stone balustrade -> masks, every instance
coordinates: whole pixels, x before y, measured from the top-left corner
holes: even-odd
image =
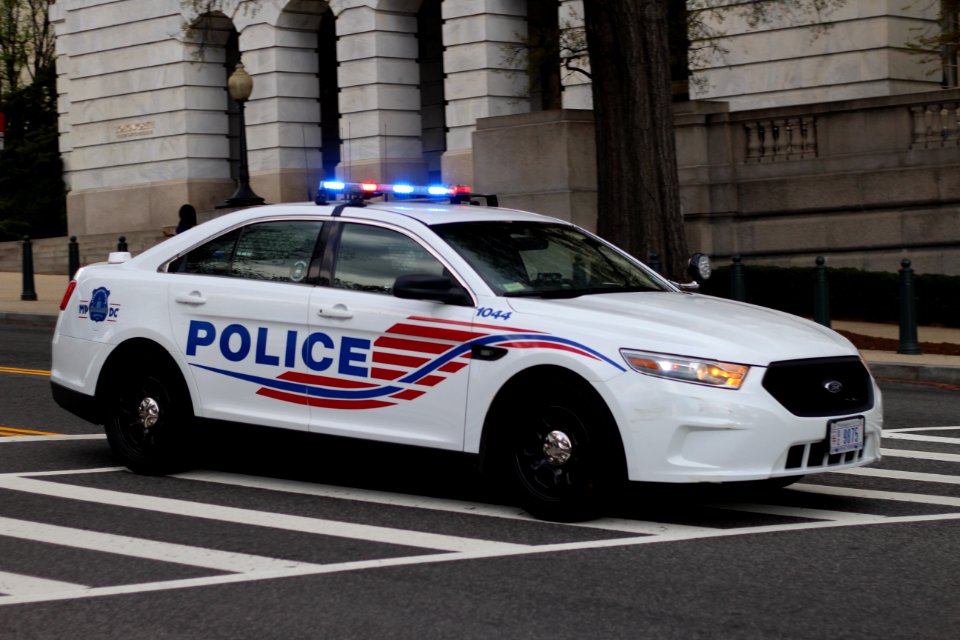
[[[959,102],[944,102],[911,106],[910,111],[913,123],[911,148],[918,149],[924,149],[954,147],[960,146],[960,113],[958,113]]]
[[[817,121],[815,116],[798,116],[751,122],[747,122],[743,124],[746,141],[745,162],[772,162],[814,158],[817,154]]]

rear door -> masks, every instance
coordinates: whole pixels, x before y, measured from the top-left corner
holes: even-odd
[[[309,332],[307,312],[313,286],[306,281],[310,264],[314,257],[323,221],[283,219],[259,222],[235,229],[192,250],[171,266],[168,306],[175,340],[190,368],[197,390],[198,414],[204,417],[293,429],[306,430],[309,423],[310,407],[300,400],[303,385],[294,381],[305,368],[301,350]]]

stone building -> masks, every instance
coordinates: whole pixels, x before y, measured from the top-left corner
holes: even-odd
[[[467,183],[502,195],[501,202],[554,214],[591,227],[596,214],[590,87],[582,76],[548,65],[533,75],[511,48],[541,28],[577,26],[583,0],[217,0],[213,12],[199,16],[185,0],[59,0],[50,8],[57,38],[62,153],[67,167],[69,233],[79,235],[153,232],[176,222],[176,210],[187,201],[209,216],[235,189],[239,157],[238,108],[226,91],[226,79],[240,60],[255,82],[245,113],[252,190],[271,203],[312,198],[320,178],[332,176],[355,180]],[[939,28],[935,0],[843,0],[821,15],[792,11],[793,2],[770,3],[777,9],[756,24],[744,18],[735,0],[688,0],[688,8],[712,7],[697,14],[708,30],[690,59],[689,103],[676,105],[682,198],[692,244],[721,257],[735,253],[766,260],[806,260],[811,253],[835,252],[839,263],[873,268],[911,247],[938,245],[927,263],[930,270],[960,273],[960,221],[951,178],[957,168],[957,103],[955,63],[909,53],[907,43]],[[824,233],[843,219],[845,233]],[[932,229],[938,238],[912,238]]]
[[[321,177],[337,176],[359,180],[472,182],[472,135],[478,118],[560,107],[530,95],[526,66],[505,56],[508,46],[519,42],[538,21],[555,24],[579,3],[534,0],[263,0],[254,3],[230,0],[215,3],[219,11],[199,16],[182,0],[60,0],[50,8],[57,36],[62,154],[67,168],[69,233],[81,235],[158,228],[175,222],[178,206],[187,201],[201,210],[212,210],[234,191],[238,159],[237,107],[226,92],[226,80],[240,59],[255,83],[245,111],[252,190],[270,202],[309,199]],[[589,88],[572,78],[563,107],[589,107]]]

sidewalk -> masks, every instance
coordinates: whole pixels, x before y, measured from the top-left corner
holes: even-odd
[[[38,299],[34,301],[21,301],[22,285],[22,273],[0,272],[0,322],[14,322],[53,327],[59,310],[59,305],[68,283],[66,275],[36,275],[34,284]],[[915,355],[903,355],[890,351],[863,351],[862,354],[876,377],[912,381],[932,382],[945,384],[960,385],[960,356],[951,356],[931,354]],[[833,321],[833,328],[859,334],[894,339],[899,339],[899,328],[895,325],[841,321]],[[929,327],[919,327],[919,342],[960,344],[960,329]]]

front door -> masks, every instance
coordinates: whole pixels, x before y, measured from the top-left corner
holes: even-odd
[[[398,230],[372,224],[345,221],[335,249],[330,286],[316,287],[310,300],[309,313],[313,343],[311,355],[315,372],[303,381],[311,386],[311,430],[324,433],[351,435],[386,441],[458,450],[462,448],[469,360],[474,308],[428,301],[399,299],[391,294],[394,280],[402,274],[451,275],[442,262],[414,238]]]

